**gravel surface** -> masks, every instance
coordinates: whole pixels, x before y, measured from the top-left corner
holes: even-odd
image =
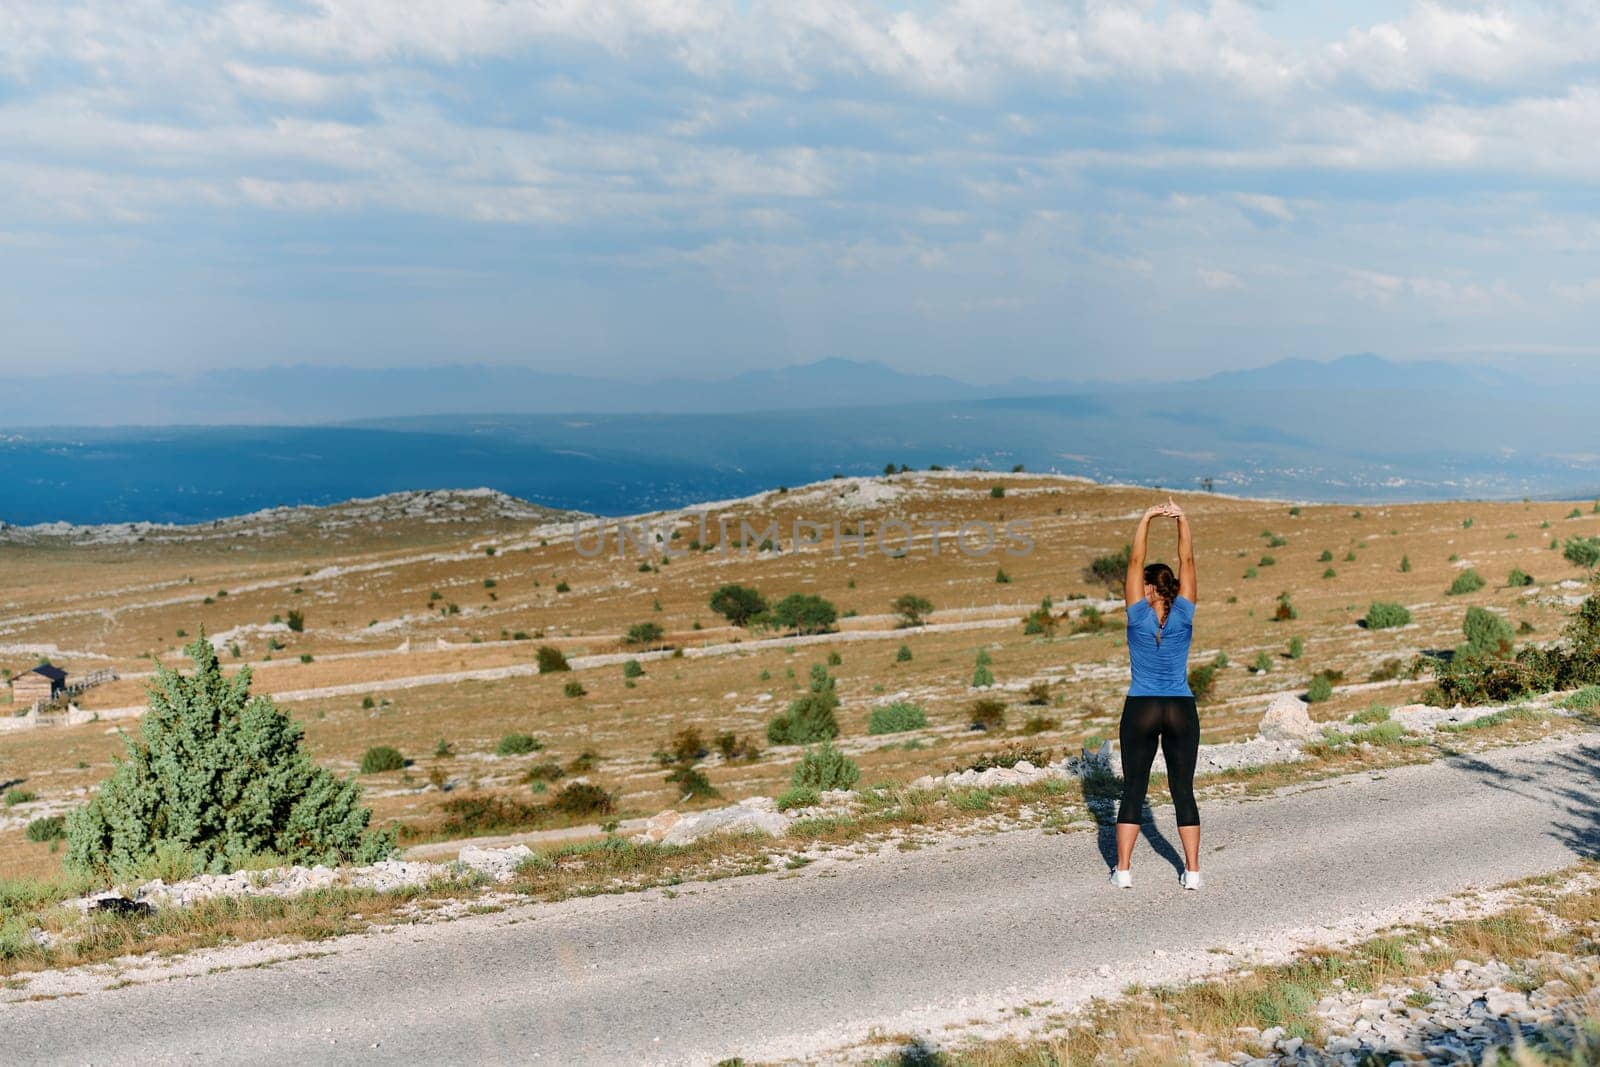
[[[1017,832],[950,840],[912,852],[842,850],[796,871],[509,909],[505,913],[279,949],[285,960],[270,967],[243,966],[272,959],[266,948],[220,950],[164,965],[185,978],[0,1006],[0,1063],[508,1062],[705,1064],[735,1054],[755,1059],[816,1056],[861,1040],[873,1026],[941,1038],[947,1025],[992,1020],[997,1030],[1027,1024],[1005,1010],[1038,999],[1066,1009],[1125,987],[1216,971],[1246,951],[1270,954],[1406,919],[1440,896],[1565,867],[1600,846],[1600,817],[1593,802],[1600,743],[1581,736],[1293,787],[1271,797],[1204,806],[1206,890],[1187,894],[1176,888],[1175,843],[1165,808],[1136,853],[1134,890],[1114,891],[1105,882],[1110,834]],[[127,976],[104,967],[91,974],[38,975],[21,996],[100,989]]]

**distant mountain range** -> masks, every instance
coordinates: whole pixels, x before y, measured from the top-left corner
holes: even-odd
[[[1189,382],[1129,383],[1017,378],[983,386],[940,375],[904,373],[881,363],[836,358],[706,380],[675,378],[644,382],[550,373],[520,367],[469,365],[379,370],[302,365],[178,374],[55,376],[12,381],[15,387],[55,399],[51,404],[9,405],[0,426],[316,425],[408,416],[502,414],[715,414],[813,410],[893,404],[956,402],[1007,397],[1101,394],[1195,389],[1237,391],[1312,389],[1399,391],[1416,390],[1527,393],[1534,387],[1514,374],[1490,367],[1433,361],[1397,362],[1364,353],[1326,362],[1290,359],[1253,369],[1225,372]]]

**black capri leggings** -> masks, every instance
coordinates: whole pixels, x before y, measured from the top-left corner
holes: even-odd
[[[1124,789],[1117,819],[1119,823],[1140,823],[1151,767],[1159,744],[1166,763],[1169,789],[1175,806],[1178,826],[1199,826],[1199,815],[1194,796],[1193,783],[1199,744],[1199,723],[1195,699],[1191,696],[1128,696],[1125,700],[1119,731],[1123,766]]]

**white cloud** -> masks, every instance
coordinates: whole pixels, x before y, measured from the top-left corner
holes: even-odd
[[[1197,270],[1197,274],[1201,283],[1206,289],[1218,291],[1245,288],[1243,280],[1230,271],[1212,267],[1202,267]]]

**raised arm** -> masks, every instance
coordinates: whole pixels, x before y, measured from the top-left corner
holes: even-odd
[[[1178,526],[1178,570],[1179,594],[1195,604],[1197,593],[1197,578],[1194,555],[1192,533],[1187,516],[1178,505],[1171,504]]]
[[[1143,573],[1147,551],[1148,530],[1151,518],[1164,513],[1166,505],[1156,505],[1149,508],[1139,520],[1130,548],[1129,561],[1125,577],[1125,605],[1129,606],[1144,598],[1144,582]]]

